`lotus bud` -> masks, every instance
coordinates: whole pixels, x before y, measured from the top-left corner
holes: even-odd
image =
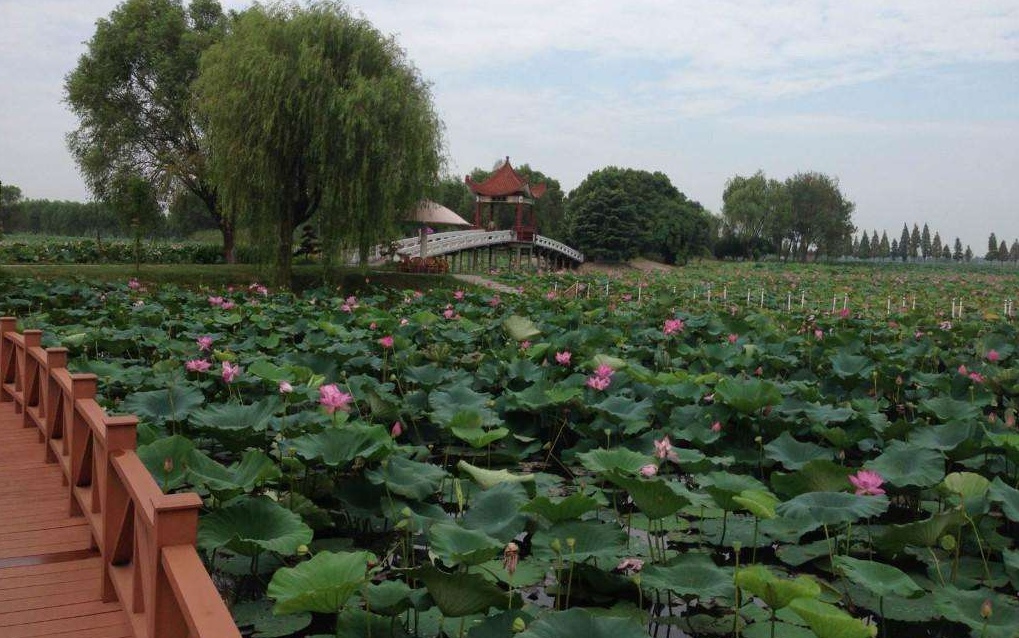
[[[946,551],[953,551],[956,546],[956,539],[951,534],[945,534],[940,539],[940,544],[942,548]]]
[[[519,633],[523,632],[526,628],[526,624],[523,618],[518,616],[514,620],[512,624],[512,629],[513,633]]]
[[[990,600],[986,599],[982,604],[980,610],[981,617],[986,620],[990,618],[993,612],[992,604]]]
[[[575,549],[576,542],[575,538],[569,536],[566,540],[567,547],[569,548],[571,552]]]
[[[561,553],[561,549],[562,549],[560,540],[558,538],[554,538],[550,543],[550,548],[557,554]]]
[[[309,552],[309,548],[306,544],[302,544],[298,546],[297,550],[297,554],[302,556],[308,554]]]
[[[172,457],[165,457],[163,463],[163,471],[168,474],[173,471],[174,467],[174,462]]]

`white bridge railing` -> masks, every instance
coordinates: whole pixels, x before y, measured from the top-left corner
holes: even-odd
[[[484,231],[480,230],[465,230],[425,235],[425,256],[438,256],[457,252],[468,249],[516,242],[515,230]],[[420,237],[414,236],[395,241],[387,245],[376,246],[369,253],[369,261],[376,262],[383,260],[389,255],[413,258],[421,255]],[[581,252],[555,240],[539,235],[533,235],[534,245],[560,253],[576,262],[584,262],[584,257]],[[359,258],[355,250],[346,261],[351,265],[359,264]]]

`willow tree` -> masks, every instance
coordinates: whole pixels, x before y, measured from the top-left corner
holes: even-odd
[[[437,178],[440,162],[440,127],[427,86],[392,38],[384,36],[364,19],[354,17],[338,2],[319,2],[303,8],[292,5],[254,6],[238,15],[228,36],[205,52],[196,89],[212,152],[212,167],[226,204],[250,224],[258,237],[273,237],[277,285],[289,284],[295,228],[315,216],[326,255],[334,254],[339,247],[357,247],[364,258],[371,246],[393,236],[397,221],[420,200]]]

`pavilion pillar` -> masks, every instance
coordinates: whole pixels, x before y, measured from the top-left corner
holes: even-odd
[[[515,230],[519,233],[523,223],[522,210],[522,202],[518,199],[516,206],[516,219]],[[519,236],[516,238],[519,240]]]
[[[476,196],[475,200],[474,223],[475,228],[482,228],[481,221],[481,200],[479,196]]]

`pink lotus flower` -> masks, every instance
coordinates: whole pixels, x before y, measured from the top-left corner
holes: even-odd
[[[571,362],[571,356],[572,356],[570,351],[562,351],[555,354],[555,360],[557,364],[564,366],[569,366]]]
[[[525,341],[520,342],[519,347],[522,350],[526,350],[531,347],[532,343],[528,340],[523,340]]]
[[[447,319],[447,320],[451,320],[455,318],[456,314],[454,309],[448,306],[443,312],[443,317]]]
[[[401,318],[399,324],[401,326],[405,326],[409,324],[409,320],[406,318]]]
[[[641,571],[644,563],[641,559],[633,557],[629,557],[620,561],[615,570],[616,571],[630,574]]]
[[[256,282],[249,285],[249,291],[262,296],[268,296],[268,288],[265,286]]]
[[[210,362],[203,359],[194,359],[186,362],[185,365],[186,370],[190,372],[205,372],[209,370],[211,366]]]
[[[293,386],[288,382],[284,380],[281,380],[278,385],[278,391],[282,394],[288,394],[293,392]]]
[[[740,336],[737,334],[733,333],[728,335],[728,342],[731,344],[735,344]]]
[[[501,297],[497,294],[490,299],[489,304],[492,308],[499,306],[501,302]]]
[[[205,335],[207,336],[202,336],[196,339],[196,342],[200,351],[207,351],[211,348],[213,341],[213,337]]]
[[[403,432],[403,426],[399,421],[395,421],[392,426],[390,433],[392,438],[398,438]]]
[[[712,432],[719,433],[722,429],[722,424],[718,421],[717,421],[712,424],[711,428],[710,428]]]
[[[222,305],[224,301],[223,297],[219,296],[209,296],[208,299],[209,304],[213,306],[217,306],[217,307]]]
[[[849,317],[850,316],[850,312],[848,308],[842,308],[839,314],[841,319],[845,319]]]
[[[856,489],[855,493],[858,495],[882,495],[886,493],[880,486],[885,482],[879,473],[873,471],[861,469],[855,474],[848,477],[849,481]]]
[[[984,383],[985,377],[979,373],[974,371],[975,372],[970,372],[968,376],[970,380],[976,383]]]
[[[394,344],[394,338],[390,335],[386,335],[378,340],[378,342],[383,348],[388,349],[393,348]]]
[[[373,331],[377,329],[377,323],[375,322],[371,322],[369,326],[369,329]]]
[[[648,464],[640,467],[640,474],[645,477],[648,478],[655,476],[658,472],[658,467],[654,464]]]
[[[556,299],[557,295],[555,291],[554,290],[552,291],[548,291],[546,294],[546,299],[550,301],[552,301]]]
[[[464,291],[462,290],[456,290],[454,293],[454,299],[458,300],[463,300],[465,295]]]
[[[608,378],[613,375],[614,371],[609,365],[602,363],[596,368],[594,372],[595,376],[604,378]]]
[[[131,278],[128,283],[129,289],[134,290],[140,290],[142,287],[139,281],[135,278]]]
[[[220,306],[221,309],[225,310],[229,310],[234,308],[235,307],[235,303],[233,301],[225,300]]]
[[[622,300],[627,302],[632,300],[632,294],[628,293],[626,293],[622,295]]]
[[[670,460],[677,463],[679,460],[677,455],[672,446],[669,436],[666,436],[661,439],[654,441],[655,451],[655,456],[660,459],[665,460]]]
[[[961,364],[957,370],[957,371],[959,375],[966,376],[968,375],[968,370],[966,366]]]
[[[815,329],[814,331],[814,335],[815,339],[819,341],[824,339],[824,331],[820,329]]]
[[[611,383],[611,379],[608,377],[604,377],[595,375],[587,378],[586,385],[596,390],[603,391],[609,387]]]
[[[222,361],[222,378],[227,383],[232,383],[240,375],[240,366],[237,364],[232,364],[228,361]]]
[[[997,362],[1000,358],[1000,354],[996,350],[992,349],[986,353],[986,359],[990,362]]]
[[[663,334],[667,336],[684,331],[685,325],[681,319],[668,319],[664,321],[663,330]]]
[[[327,414],[332,414],[338,410],[349,411],[349,406],[353,399],[352,395],[342,392],[336,384],[323,385],[319,389],[320,397],[319,402],[326,410]]]

